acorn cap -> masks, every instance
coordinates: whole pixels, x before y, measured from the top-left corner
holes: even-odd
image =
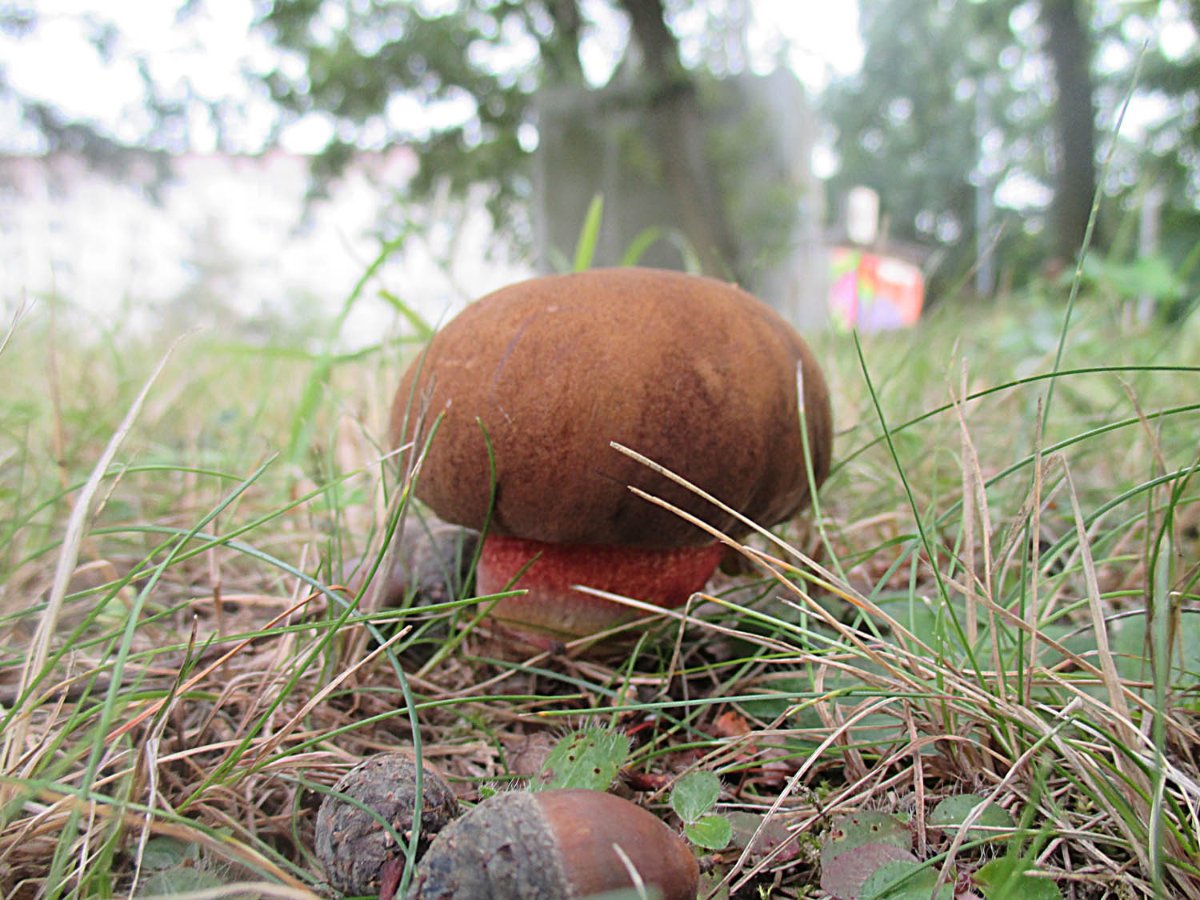
[[[417,760],[402,750],[375,754],[362,761],[343,776],[323,799],[318,812],[315,833],[315,852],[330,882],[337,890],[350,895],[377,894],[385,867],[392,861],[405,859],[406,848],[397,842],[379,820],[386,822],[405,840],[411,837],[416,799]],[[444,826],[460,813],[454,792],[437,771],[423,764],[421,825],[418,853],[422,852]]]
[[[794,515],[809,498],[797,399],[797,367],[802,367],[809,446],[818,486],[829,471],[832,430],[830,403],[824,377],[804,341],[777,313],[749,293],[719,280],[654,269],[610,269],[532,279],[500,290],[475,302],[446,325],[404,375],[393,404],[390,435],[395,445],[415,439],[419,450],[438,416],[443,416],[418,479],[417,494],[443,519],[476,529],[485,526],[491,492],[488,440],[495,459],[496,497],[490,528],[497,534],[555,543],[631,545],[656,548],[707,544],[712,538],[693,525],[629,492],[630,484],[662,498],[735,537],[748,530],[730,516],[609,446],[615,440],[696,484],[763,527]]]

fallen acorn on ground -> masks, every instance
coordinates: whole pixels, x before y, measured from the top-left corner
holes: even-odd
[[[654,815],[626,799],[599,791],[572,789],[503,792],[488,798],[461,817],[453,792],[437,772],[423,765],[422,810],[417,866],[407,900],[567,900],[641,886],[653,889],[664,900],[694,900],[698,891],[699,867],[688,843]],[[387,822],[402,839],[411,837],[418,765],[410,753],[391,752],[369,757],[345,775],[322,802],[317,818],[315,851],[333,888],[347,895],[378,894],[382,900],[393,900],[405,862],[405,849],[381,822]]]
[[[698,862],[685,841],[654,815],[631,802],[611,794],[583,789],[561,789],[538,792],[508,792],[494,795],[440,831],[418,866],[407,900],[463,900],[479,898],[494,900],[569,900],[643,886],[656,891],[663,900],[696,900],[699,878]]]
[[[315,852],[332,887],[347,895],[375,894],[387,889],[390,880],[397,880],[405,862],[405,849],[380,822],[386,821],[395,833],[407,841],[411,837],[417,794],[417,760],[408,752],[394,751],[377,754],[367,758],[344,775],[324,798],[318,811],[315,840]],[[442,776],[427,765],[422,765],[421,811],[418,855],[427,847],[437,833],[460,813],[457,798]],[[396,890],[392,883],[389,895]]]

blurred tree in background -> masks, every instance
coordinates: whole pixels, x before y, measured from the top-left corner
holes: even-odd
[[[934,249],[934,293],[962,283],[994,259],[1007,283],[1073,264],[1083,239],[1097,184],[1101,159],[1116,139],[1093,250],[1129,257],[1137,250],[1131,238],[1147,189],[1154,188],[1165,200],[1163,249],[1190,272],[1200,234],[1200,140],[1197,112],[1200,107],[1200,2],[1110,4],[1088,0],[943,0],[875,0],[861,5],[861,30],[866,50],[862,71],[831,86],[822,107],[832,128],[839,167],[829,184],[834,198],[857,183],[879,190],[891,238]],[[1128,123],[1114,136],[1115,123],[1132,86],[1134,101],[1158,110],[1153,124]]]
[[[3,61],[0,57],[0,100],[12,104],[18,117],[41,137],[45,151],[75,153],[87,159],[91,165],[118,178],[130,176],[132,157],[149,159],[155,163],[154,169],[161,175],[166,173],[169,164],[164,153],[155,151],[149,144],[136,147],[126,144],[93,122],[76,119],[46,101],[23,95],[8,83]],[[0,34],[20,39],[34,35],[39,23],[39,14],[33,7],[16,4],[0,3]],[[110,22],[88,21],[88,39],[101,55],[110,55],[116,36],[115,26]],[[180,111],[158,101],[151,81],[145,80],[147,108],[155,111],[156,122],[166,123]]]
[[[828,189],[834,207],[850,186],[866,183],[882,195],[888,237],[926,260],[934,295],[969,282],[983,292],[1071,267],[1083,243],[1104,156],[1115,139],[1093,252],[1125,260],[1159,248],[1136,245],[1137,217],[1149,190],[1162,209],[1161,249],[1190,275],[1200,226],[1197,214],[1200,84],[1200,1],[1111,3],[1098,0],[872,0],[860,4],[860,27],[866,50],[862,71],[829,87],[822,104],[838,165]],[[418,4],[357,3],[334,0],[274,0],[261,17],[278,42],[304,62],[294,78],[274,77],[273,95],[296,114],[320,110],[334,117],[337,134],[325,157],[336,164],[367,133],[403,133],[403,123],[384,113],[399,95],[458,110],[446,125],[417,136],[423,155],[418,191],[444,179],[459,187],[484,178],[494,183],[497,221],[520,224],[530,193],[530,155],[537,142],[536,93],[547,86],[587,86],[580,55],[581,39],[591,25],[576,0],[513,1],[463,0],[434,15]],[[692,199],[684,230],[697,246],[731,264],[738,259],[736,234],[720,192],[725,172],[699,138],[696,97],[705,75],[682,66],[672,17],[696,5],[682,0],[612,0],[630,22],[630,51],[644,74],[647,106],[674,97],[649,137],[678,195]],[[1128,123],[1117,136],[1114,125],[1132,86],[1134,101],[1158,109],[1153,121]]]
[[[623,126],[603,137],[620,151],[580,158],[590,165],[610,165],[621,179],[645,169],[669,189],[673,202],[664,210],[707,270],[738,279],[761,264],[770,235],[786,246],[800,206],[819,219],[824,204],[782,163],[756,164],[775,151],[756,140],[769,131],[781,142],[808,140],[790,129],[807,114],[802,101],[763,105],[751,119],[736,117],[747,95],[726,89],[748,68],[735,49],[752,0],[410,0],[255,0],[255,28],[280,55],[267,67],[248,72],[250,101],[270,105],[275,137],[295,121],[320,122],[327,138],[315,164],[319,178],[334,178],[358,152],[405,144],[417,150],[420,166],[406,192],[418,200],[484,185],[496,225],[528,246],[535,243],[534,196],[567,192],[561,173],[537,169],[536,151],[562,147],[546,126],[566,107],[582,123],[611,116]],[[1098,186],[1103,203],[1093,244],[1101,275],[1138,288],[1138,269],[1119,269],[1154,254],[1174,276],[1156,291],[1175,297],[1200,268],[1200,0],[938,0],[861,0],[860,28],[866,52],[862,70],[827,87],[820,106],[833,162],[826,192],[835,211],[848,187],[865,183],[880,193],[890,245],[924,260],[933,297],[971,282],[982,293],[1074,264]],[[16,100],[26,121],[46,136],[46,147],[111,160],[132,149],[167,156],[190,149],[190,128],[201,118],[218,130],[218,150],[260,150],[225,141],[243,98],[204,97],[186,80],[165,89],[141,61],[147,128],[140,142],[117,138],[104,125],[64,115],[49,104],[11,95],[0,68],[0,99]],[[36,5],[0,4],[0,32],[29,35],[39,27]],[[101,54],[121,52],[119,28],[99,13],[89,17],[90,40]],[[205,9],[205,0],[179,0],[179,22]],[[1117,135],[1115,123],[1131,90],[1136,113]],[[588,64],[588,47],[609,53],[608,68]],[[680,52],[686,39],[703,52]]]
[[[417,148],[422,165],[409,189],[420,198],[440,187],[459,195],[483,181],[494,187],[489,202],[497,224],[531,244],[535,150],[551,128],[572,126],[559,120],[566,105],[597,119],[616,106],[649,112],[640,124],[643,152],[660,183],[668,186],[678,220],[658,223],[679,226],[706,271],[736,276],[739,252],[727,204],[721,196],[722,173],[716,170],[700,93],[704,76],[685,68],[670,16],[698,5],[690,0],[617,0],[608,8],[619,24],[623,18],[629,38],[608,83],[589,83],[581,51],[585,37],[599,27],[576,0],[464,0],[434,9],[424,3],[354,2],[347,0],[274,0],[263,8],[260,24],[298,66],[282,65],[267,78],[273,98],[292,116],[319,114],[330,118],[332,135],[320,158],[319,173],[333,176],[362,145],[401,141]],[[707,24],[717,31],[742,27],[748,3],[725,3],[729,18],[711,14]],[[420,117],[409,114],[414,100],[424,108]],[[594,134],[577,136],[583,142],[603,140]],[[579,180],[596,172],[576,172]]]

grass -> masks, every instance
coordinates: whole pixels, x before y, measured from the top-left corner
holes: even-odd
[[[1134,322],[1119,305],[1080,296],[1056,365],[1065,290],[934,311],[915,333],[816,339],[836,401],[835,470],[820,495],[819,515],[733,543],[743,563],[685,610],[664,617],[618,660],[574,652],[506,659],[469,596],[419,597],[390,610],[344,586],[352,558],[377,562],[398,523],[411,535],[422,521],[382,440],[390,395],[413,348],[392,343],[349,358],[188,336],[159,365],[164,348],[127,335],[73,339],[44,306],[26,314],[0,352],[0,665],[0,894],[21,898],[209,891],[204,896],[309,897],[323,890],[310,833],[322,793],[362,754],[415,742],[466,799],[529,774],[554,738],[586,724],[625,732],[634,744],[621,781],[674,825],[666,794],[680,775],[701,770],[721,776],[720,813],[741,817],[732,848],[706,855],[709,890],[741,896],[818,896],[817,846],[838,812],[871,809],[905,816],[918,858],[960,888],[995,859],[1050,879],[1069,897],[1200,897],[1200,776],[1197,677],[1200,667],[1200,321],[1166,329]],[[1012,814],[1013,827],[959,841],[929,822],[938,801],[966,793],[989,799]],[[783,827],[769,852],[748,837]]]

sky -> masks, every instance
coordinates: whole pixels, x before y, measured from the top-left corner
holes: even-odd
[[[168,91],[186,81],[198,95],[211,100],[248,96],[243,70],[267,72],[276,64],[276,57],[264,38],[251,28],[254,13],[252,0],[204,0],[199,11],[182,23],[175,22],[176,3],[140,0],[41,0],[37,5],[39,24],[33,35],[22,39],[0,34],[0,58],[5,78],[19,94],[48,101],[72,117],[100,122],[121,141],[134,142],[148,124],[135,57],[145,56],[155,82]],[[746,42],[751,67],[767,68],[783,58],[809,88],[818,92],[834,75],[854,71],[863,53],[857,32],[857,4],[851,0],[723,0],[727,8],[746,4],[751,17]],[[601,80],[611,68],[624,41],[619,20],[598,0],[583,0],[599,27],[584,49],[585,65],[592,76]],[[328,133],[325,123],[314,120],[293,125],[284,135],[284,149],[302,153],[319,149]],[[266,138],[271,120],[265,105],[238,122],[240,141],[249,150]],[[104,61],[87,39],[88,22],[111,22],[117,31],[112,58]],[[215,131],[199,116],[191,122],[193,149],[202,153],[215,148]],[[697,15],[678,21],[685,57],[697,44],[687,33],[704,26]],[[24,136],[12,147],[12,134],[5,136],[3,151],[36,151],[36,137]]]

